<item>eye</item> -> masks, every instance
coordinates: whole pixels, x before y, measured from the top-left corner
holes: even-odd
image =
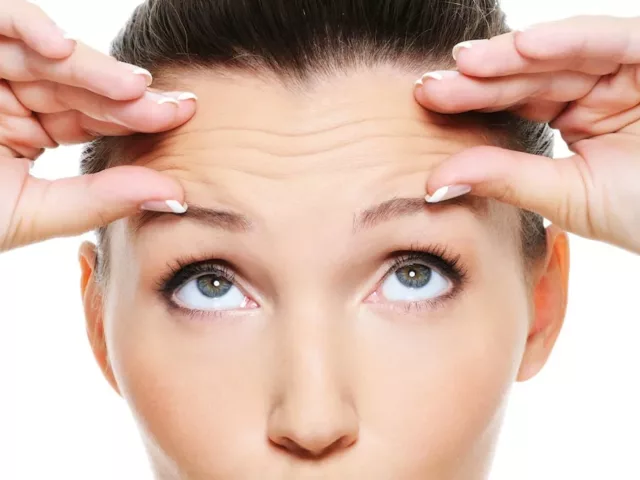
[[[196,277],[188,281],[175,292],[174,297],[176,302],[181,306],[190,310],[210,311],[217,310],[230,310],[246,308],[250,301],[238,287],[229,279],[219,274],[212,273]]]
[[[434,268],[420,263],[412,263],[397,268],[389,274],[382,284],[377,293],[378,298],[393,302],[415,302],[433,299],[443,295],[450,289],[450,281],[448,280]]]

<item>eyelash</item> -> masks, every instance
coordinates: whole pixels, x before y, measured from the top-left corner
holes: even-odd
[[[378,285],[377,289],[393,274],[399,269],[417,263],[421,263],[442,273],[452,281],[453,287],[448,293],[437,298],[399,304],[394,304],[394,308],[400,308],[406,313],[418,312],[426,310],[436,310],[443,307],[447,303],[463,291],[469,280],[468,268],[463,264],[461,255],[452,253],[446,246],[437,244],[427,246],[413,245],[406,251],[393,253],[394,261]]]
[[[407,314],[416,311],[437,309],[442,307],[462,291],[468,280],[468,271],[462,262],[461,255],[451,253],[446,246],[436,244],[427,246],[413,245],[408,250],[392,253],[393,261],[377,288],[400,268],[417,263],[421,263],[442,273],[453,282],[453,287],[450,292],[438,298],[434,299],[403,303],[401,307],[395,306],[403,309]],[[204,313],[182,308],[172,300],[173,293],[189,281],[202,275],[213,274],[221,277],[231,283],[236,283],[236,274],[232,268],[227,262],[204,257],[189,256],[177,259],[167,264],[167,272],[157,281],[157,289],[170,307],[192,316],[202,315]],[[219,314],[229,312],[207,312],[206,315]]]
[[[184,257],[167,264],[167,268],[168,272],[157,282],[157,289],[164,295],[169,297],[179,288],[184,285],[190,280],[206,274],[219,276],[231,283],[235,283],[236,275],[232,268],[225,261],[199,258],[195,257]]]

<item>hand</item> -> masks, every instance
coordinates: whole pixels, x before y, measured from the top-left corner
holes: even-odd
[[[167,209],[172,205],[177,212],[183,203],[184,191],[177,181],[156,171],[141,167],[116,167],[95,175],[70,178],[51,182],[29,176],[30,163],[47,148],[90,141],[96,135],[129,135],[135,132],[155,133],[175,128],[189,120],[195,112],[195,103],[192,96],[174,92],[162,93],[146,89],[152,80],[150,72],[121,62],[68,38],[38,6],[21,0],[0,0],[0,138],[0,252],[56,236],[76,235],[134,213],[144,204],[151,209]]]
[[[584,16],[537,25],[523,31],[463,44],[454,49],[459,73],[448,71],[423,77],[422,86],[416,88],[416,98],[425,108],[442,113],[508,110],[529,119],[548,123],[559,131],[574,155],[568,158],[552,159],[491,147],[475,147],[450,157],[434,170],[428,181],[427,190],[433,197],[441,197],[445,186],[470,186],[474,195],[491,197],[540,214],[565,230],[587,238],[604,241],[640,254],[640,18],[589,17]],[[457,188],[448,190],[453,195],[466,189]]]

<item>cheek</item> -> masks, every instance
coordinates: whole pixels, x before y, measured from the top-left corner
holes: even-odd
[[[528,313],[526,296],[517,282],[512,287],[506,284],[470,293],[453,309],[448,309],[442,314],[424,313],[421,320],[407,325],[405,319],[399,317],[397,323],[368,319],[369,328],[360,333],[363,363],[358,375],[359,388],[363,394],[359,410],[363,422],[372,425],[404,461],[403,465],[409,478],[425,471],[446,479],[453,475],[452,468],[463,468],[461,458],[477,465],[485,457],[497,435],[509,390],[516,377],[526,340]]]
[[[148,301],[138,305],[119,305],[110,316],[108,339],[114,373],[123,394],[146,436],[183,469],[188,468],[196,477],[202,472],[215,472],[218,478],[233,478],[232,472],[245,456],[252,446],[261,445],[265,429],[267,392],[261,379],[265,377],[261,360],[264,356],[264,342],[259,341],[255,331],[251,333],[238,328],[238,324],[209,322],[206,327],[202,324],[182,322],[168,314],[163,308],[150,306]]]

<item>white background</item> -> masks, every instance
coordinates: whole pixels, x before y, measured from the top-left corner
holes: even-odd
[[[79,271],[76,260],[79,238],[51,241],[0,256],[0,478],[9,480],[40,479],[150,479],[146,457],[133,422],[123,401],[112,392],[96,367],[85,337],[79,290]],[[494,468],[492,480],[640,479],[638,456],[640,424],[640,351],[637,347],[640,336],[640,258],[610,246],[572,237],[572,262],[570,304],[564,329],[549,363],[535,380],[515,385]],[[88,44],[105,52],[110,42],[137,4],[136,0],[42,0],[38,2],[62,26]],[[640,15],[640,3],[636,0],[535,0],[503,0],[503,6],[513,27],[579,14]],[[81,147],[66,147],[46,153],[39,161],[34,174],[51,178],[76,174]],[[569,153],[560,146],[558,157]]]

